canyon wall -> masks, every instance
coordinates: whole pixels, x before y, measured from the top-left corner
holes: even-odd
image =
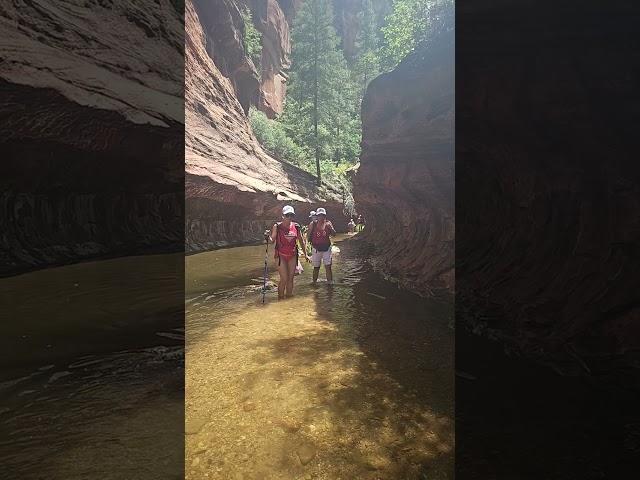
[[[257,101],[257,108],[264,112],[269,118],[273,118],[282,113],[286,94],[286,84],[288,77],[286,71],[290,65],[291,44],[290,39],[290,26],[298,7],[296,4],[283,0],[250,0],[250,6],[254,23],[262,35],[262,50],[260,64],[260,89]]]
[[[293,166],[279,161],[266,154],[254,137],[247,119],[245,101],[251,103],[259,100],[249,92],[258,92],[259,84],[254,66],[247,58],[242,41],[242,26],[239,8],[243,5],[230,0],[196,1],[186,2],[185,103],[186,120],[185,141],[186,198],[186,247],[189,252],[224,246],[261,241],[263,231],[280,216],[282,205],[289,203],[296,208],[299,222],[305,222],[310,210],[322,205],[328,209],[338,228],[345,230],[346,222],[342,214],[342,193],[329,186],[316,187],[314,176]]]
[[[563,374],[593,372],[622,362],[638,364],[640,348],[640,294],[638,290],[640,255],[640,163],[630,152],[638,152],[638,104],[636,91],[639,80],[637,41],[630,42],[636,28],[631,4],[608,11],[606,20],[601,21],[601,3],[583,2],[578,10],[550,2],[545,6],[505,3],[458,7],[455,21],[460,33],[472,32],[474,42],[460,38],[457,77],[456,209],[458,221],[456,249],[456,316],[467,325],[505,341],[515,349],[552,363]]]
[[[377,77],[368,87],[362,106],[363,136],[360,167],[354,177],[354,195],[357,210],[366,217],[366,229],[357,237],[375,246],[374,261],[378,268],[414,291],[426,295],[452,291],[454,287],[454,235],[455,225],[454,202],[454,39],[452,31],[440,35],[430,44],[413,52],[394,71]]]
[[[0,266],[0,276],[34,268],[111,255],[180,250],[182,246],[183,171],[183,15],[170,0],[161,0],[143,7],[136,2],[63,1],[55,2],[22,2],[17,6],[5,1],[0,7],[0,35],[4,39],[0,77],[0,148],[3,157],[0,166]]]

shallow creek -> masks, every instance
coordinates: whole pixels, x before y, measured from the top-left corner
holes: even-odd
[[[305,272],[296,277],[294,297],[278,302],[273,283],[278,279],[270,249],[269,254],[270,289],[263,305],[261,293],[265,246],[253,246],[214,251],[190,256],[186,258],[186,450],[185,471],[187,479],[453,479],[454,346],[453,307],[451,300],[427,300],[398,289],[396,285],[375,274],[361,256],[356,242],[342,238],[334,247],[334,286],[326,284],[323,269],[317,286],[311,284],[311,266],[304,263]]]

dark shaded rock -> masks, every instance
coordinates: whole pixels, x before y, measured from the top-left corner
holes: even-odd
[[[18,6],[5,2],[0,9],[0,35],[6,40],[2,49],[2,68],[0,72],[0,147],[3,159],[0,163],[0,224],[0,274],[17,273],[28,269],[98,257],[158,251],[174,251],[182,248],[183,180],[183,26],[182,17],[168,0],[163,0],[142,8],[137,2],[119,2],[106,8],[94,2],[23,2]]]
[[[638,289],[640,256],[640,164],[638,160],[640,109],[637,93],[639,49],[635,35],[637,14],[632,3],[613,2],[604,13],[600,2],[582,2],[577,10],[568,4],[495,2],[491,5],[474,5],[456,9],[456,26],[461,35],[456,46],[460,59],[457,70],[456,212],[458,220],[456,251],[457,284],[456,317],[507,342],[517,350],[556,364],[562,373],[596,373],[599,363],[604,369],[637,357],[640,350],[640,293]]]
[[[442,34],[427,46],[419,49],[406,58],[393,72],[381,75],[371,83],[364,98],[362,111],[363,127],[363,147],[360,165],[355,174],[354,196],[358,211],[365,214],[366,228],[359,237],[376,246],[376,262],[383,271],[398,279],[408,287],[422,294],[428,294],[438,291],[452,291],[454,286],[454,158],[453,149],[454,115],[454,35],[450,32]]]

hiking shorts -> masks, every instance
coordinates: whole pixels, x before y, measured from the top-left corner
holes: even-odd
[[[331,265],[332,261],[332,257],[331,246],[326,252],[317,251],[315,248],[312,248],[312,263],[313,267],[318,268],[321,266],[321,263],[324,263],[324,265]]]

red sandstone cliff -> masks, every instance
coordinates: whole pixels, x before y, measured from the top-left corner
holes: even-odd
[[[375,260],[379,268],[419,294],[428,294],[438,291],[452,291],[454,287],[454,234],[455,228],[454,195],[454,38],[451,32],[439,36],[428,47],[417,50],[407,58],[393,71],[376,78],[367,89],[362,108],[363,130],[362,152],[360,166],[355,176],[354,195],[358,211],[364,213],[367,224],[364,232],[358,236],[375,246]]]
[[[286,86],[287,76],[286,71],[290,65],[291,46],[290,41],[290,27],[295,11],[295,5],[291,5],[286,2],[279,2],[275,0],[249,0],[254,22],[262,35],[262,54],[260,64],[260,89],[257,106],[261,110],[271,119],[282,113],[286,94]],[[288,9],[288,14],[283,11],[281,4]]]
[[[341,44],[346,58],[350,60],[354,58],[356,47],[356,38],[360,27],[358,15],[362,10],[363,5],[363,0],[333,0],[334,25],[341,40]],[[392,11],[392,0],[372,0],[372,6],[376,15],[382,19]]]
[[[108,2],[60,0],[56,2],[4,2],[0,5],[0,35],[3,39],[0,76],[0,146],[3,156],[0,166],[0,255],[1,275],[37,267],[101,256],[175,249],[181,245],[182,188],[183,114],[183,30],[182,15],[169,0],[148,3],[143,7],[135,1]]]
[[[314,176],[295,167],[274,159],[265,153],[253,136],[242,103],[248,85],[254,82],[257,90],[257,78],[242,46],[241,27],[238,4],[230,0],[192,1],[186,2],[185,103],[186,120],[185,137],[186,207],[186,248],[191,251],[260,240],[263,231],[269,223],[279,218],[281,208],[286,202],[295,205],[300,214],[300,221],[304,221],[309,210],[320,204],[325,204],[339,225],[346,223],[341,220],[342,204],[341,193],[326,187],[317,189]]]

